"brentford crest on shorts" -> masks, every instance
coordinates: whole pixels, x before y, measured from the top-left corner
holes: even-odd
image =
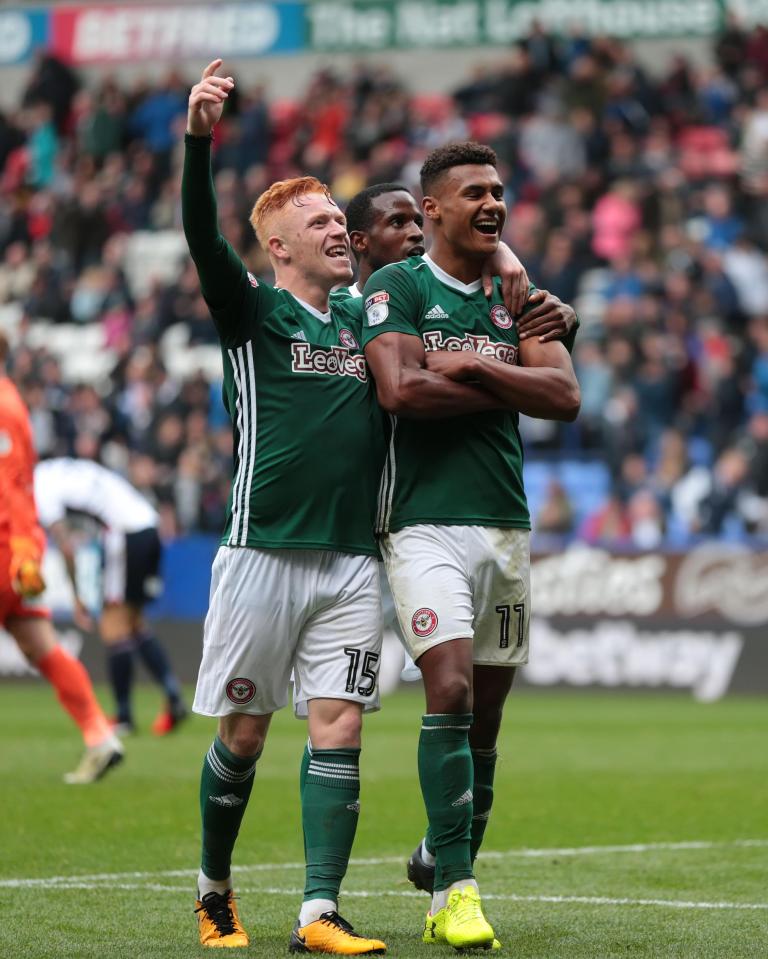
[[[339,332],[339,342],[344,346],[350,349],[359,349],[359,346],[353,334],[347,328],[342,328]]]
[[[490,310],[490,319],[496,326],[503,329],[507,329],[511,327],[513,323],[513,319],[506,307],[501,304],[494,304]]]
[[[432,634],[438,626],[438,616],[432,609],[426,608],[420,608],[414,614],[412,618],[412,630],[415,635],[421,637],[426,637]]]
[[[246,678],[239,677],[229,681],[226,687],[226,693],[229,700],[237,705],[241,705],[246,704],[254,698],[256,690],[253,682]]]

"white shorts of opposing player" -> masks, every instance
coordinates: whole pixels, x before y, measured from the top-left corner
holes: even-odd
[[[379,709],[378,673],[382,639],[379,581],[376,558],[316,550],[237,548],[221,546],[213,563],[209,608],[204,627],[203,653],[193,707],[196,713],[217,717],[236,712],[258,715],[274,712],[286,706],[292,671],[294,686],[294,707],[297,715],[306,715],[306,702],[317,697],[359,701],[367,711]]]
[[[398,618],[409,653],[414,660],[433,647],[453,639],[473,638],[474,663],[481,665],[517,666],[527,663],[530,609],[530,534],[527,530],[473,526],[415,525],[381,537],[381,548]]]

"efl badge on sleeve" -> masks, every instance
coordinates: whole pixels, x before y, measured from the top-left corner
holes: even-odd
[[[369,327],[373,327],[381,324],[388,318],[388,307],[389,295],[385,290],[374,294],[367,298],[365,302],[365,310]]]

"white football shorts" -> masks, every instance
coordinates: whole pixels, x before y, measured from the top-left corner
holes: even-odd
[[[198,714],[217,717],[238,712],[260,715],[274,712],[286,705],[292,672],[294,683],[294,707],[297,715],[305,716],[307,701],[317,698],[345,699],[361,703],[367,711],[379,708],[378,674],[382,640],[379,576],[376,558],[329,551],[310,550],[235,548],[221,545],[213,562],[209,607],[204,626],[203,651],[193,707]]]
[[[402,632],[411,657],[416,660],[430,648],[456,638],[473,638],[475,665],[517,666],[527,663],[530,613],[530,534],[528,530],[474,526],[415,525],[381,537],[380,545]]]

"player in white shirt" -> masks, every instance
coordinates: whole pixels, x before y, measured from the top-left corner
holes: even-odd
[[[102,607],[97,626],[107,653],[108,674],[117,705],[116,730],[126,733],[135,730],[131,697],[133,681],[133,660],[135,652],[166,694],[167,703],[153,724],[153,730],[158,736],[170,732],[186,714],[178,682],[165,651],[155,636],[149,632],[143,613],[144,606],[159,595],[162,585],[160,574],[162,547],[158,532],[159,517],[153,506],[123,477],[91,460],[66,458],[43,460],[35,466],[34,483],[40,522],[62,552],[74,594],[76,624],[84,629],[92,629],[93,621],[78,592],[75,563],[75,551],[68,517],[78,514],[88,516],[100,526],[103,554]]]

